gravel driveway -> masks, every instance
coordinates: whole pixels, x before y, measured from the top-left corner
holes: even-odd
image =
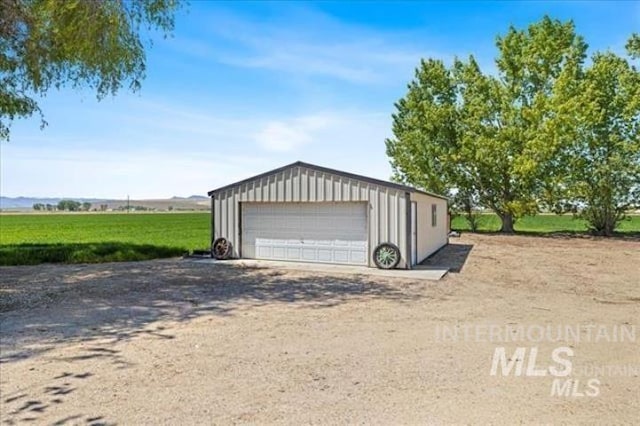
[[[640,316],[640,243],[636,241],[479,235],[465,235],[429,262],[450,267],[454,271],[440,281],[414,281],[403,279],[215,266],[175,259],[146,262],[93,265],[51,265],[0,268],[0,420],[5,424],[77,424],[346,423],[401,424],[465,422],[591,422],[598,418],[617,423],[634,423],[640,415],[640,330],[632,342],[550,342],[500,344],[476,339],[445,340],[440,330],[472,326],[599,324],[612,330],[615,326],[637,327]],[[600,374],[599,396],[550,396],[552,377],[503,377],[489,375],[496,346],[505,346],[510,354],[519,346],[538,347],[538,366],[544,366],[557,346],[572,346],[574,370],[588,373],[587,366],[628,366],[624,372]],[[581,378],[580,390],[591,376]]]

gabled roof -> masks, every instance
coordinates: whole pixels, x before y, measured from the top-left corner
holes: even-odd
[[[406,192],[417,193],[428,195],[446,200],[449,200],[444,196],[420,190],[413,187],[392,182],[377,179],[355,174],[306,163],[301,161],[296,162],[245,179],[222,187],[217,188],[208,192],[208,196],[213,196],[217,193],[259,179],[275,174],[294,167],[302,167],[320,172],[332,174],[381,186],[401,190]]]

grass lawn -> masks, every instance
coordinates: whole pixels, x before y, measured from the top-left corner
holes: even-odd
[[[143,214],[102,213],[98,214],[0,214],[0,265],[35,264],[48,262],[61,263],[89,263],[113,261],[142,260],[156,258],[178,256],[191,249],[208,248],[210,236],[210,215],[206,213],[163,213]]]
[[[587,226],[585,221],[581,219],[576,219],[571,215],[564,215],[542,214],[534,216],[526,216],[518,220],[515,225],[516,232],[544,233],[561,232],[580,233],[587,232]],[[484,232],[496,232],[500,229],[501,223],[497,215],[493,214],[482,214],[479,231]],[[621,223],[617,231],[624,234],[633,233],[640,233],[640,216],[630,216]],[[469,231],[470,229],[468,224],[464,217],[458,216],[452,220],[451,226],[453,230],[460,231]]]

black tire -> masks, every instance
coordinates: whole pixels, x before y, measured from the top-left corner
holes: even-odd
[[[216,239],[213,243],[211,247],[211,256],[218,260],[223,260],[227,259],[231,256],[232,250],[231,243],[225,238],[221,237]]]
[[[373,253],[373,260],[376,266],[380,269],[392,269],[396,268],[401,259],[400,249],[395,245],[391,243],[380,243],[375,249]]]

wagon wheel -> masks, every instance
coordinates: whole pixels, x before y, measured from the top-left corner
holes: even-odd
[[[220,260],[228,259],[231,254],[231,244],[226,238],[220,237],[215,240],[212,245],[211,253],[213,258]]]
[[[393,244],[389,243],[382,243],[376,247],[373,254],[373,258],[374,262],[378,268],[383,269],[391,269],[395,268],[398,264],[400,260],[400,252],[397,246]]]

